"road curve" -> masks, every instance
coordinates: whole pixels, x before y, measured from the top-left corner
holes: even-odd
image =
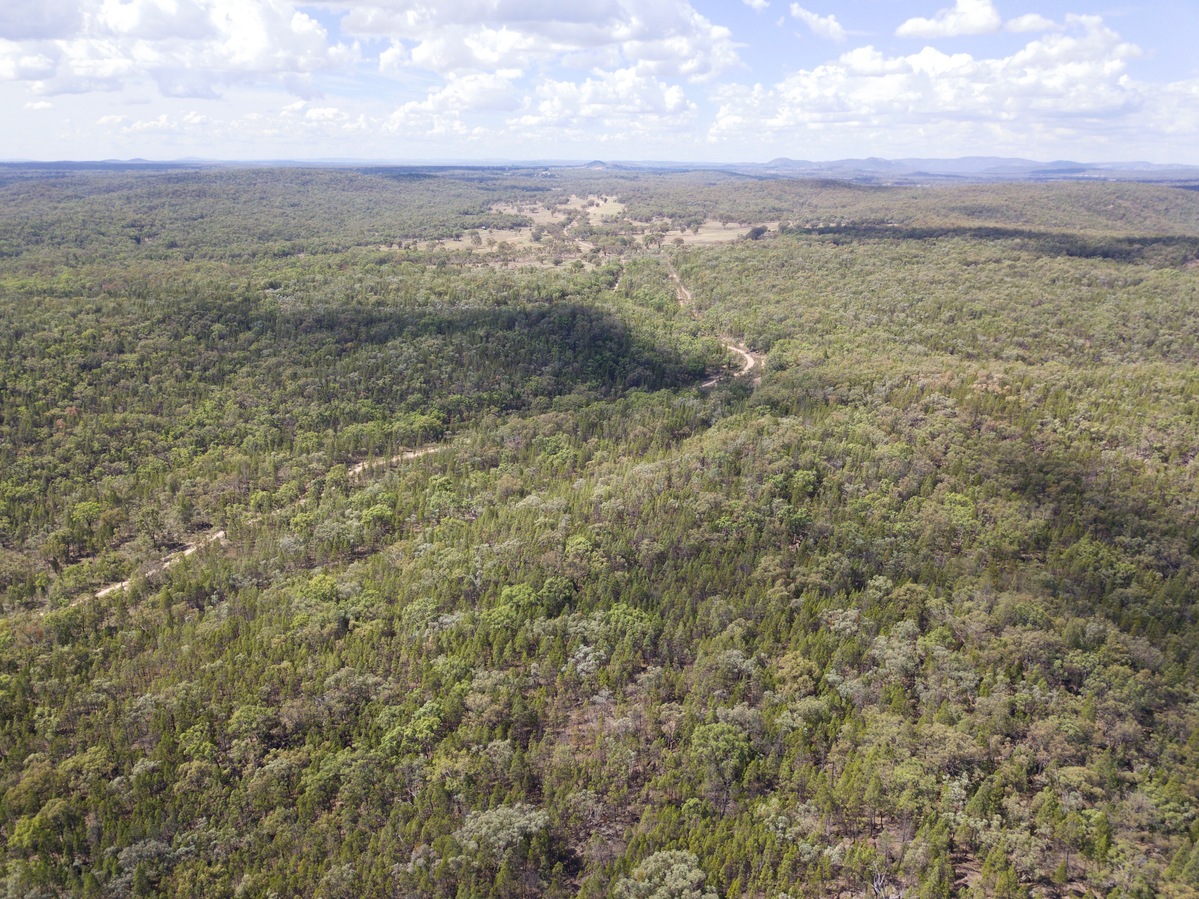
[[[728,351],[742,357],[742,369],[734,377],[743,377],[749,374],[757,365],[760,360],[746,347],[726,335],[718,335],[723,347]],[[693,320],[699,320],[699,315],[695,312],[693,297],[668,259],[662,258],[676,289],[676,298],[680,307],[687,310]],[[720,381],[723,376],[719,375],[702,383],[701,387],[711,387]],[[760,375],[754,378],[755,387],[760,381]]]
[[[351,479],[359,480],[366,474],[378,468],[427,455],[445,448],[445,444],[434,444],[403,452],[384,460],[366,460],[348,468],[348,474]],[[188,544],[182,550],[166,557],[150,569],[148,573],[157,573],[165,570],[182,559],[213,543],[227,543],[227,538],[225,530],[219,530]],[[744,377],[754,370],[760,361],[749,349],[726,335],[720,335],[719,339],[726,350],[741,357],[743,367],[734,377]],[[676,297],[680,307],[686,309],[694,320],[700,319],[693,306],[693,297],[670,262],[662,258],[676,287]],[[128,579],[99,588],[93,595],[97,599],[129,587],[132,580]],[[715,386],[722,378],[722,374],[700,384],[705,388]],[[75,604],[89,598],[86,594],[75,601]],[[761,381],[759,376],[754,381],[755,385]]]

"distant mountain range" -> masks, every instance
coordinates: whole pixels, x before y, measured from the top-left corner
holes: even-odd
[[[696,169],[725,171],[760,177],[821,178],[883,184],[909,184],[951,182],[1065,180],[1117,180],[1185,182],[1199,181],[1199,165],[1159,164],[1138,161],[1086,163],[1064,160],[1045,162],[1021,158],[973,156],[947,159],[927,158],[884,159],[876,157],[827,161],[798,160],[782,157],[763,163],[696,163],[663,161],[607,162],[594,160],[578,167],[595,170]]]
[[[888,159],[875,157],[826,161],[800,160],[782,157],[763,163],[717,163],[655,160],[633,161],[523,160],[373,160],[348,158],[300,160],[257,160],[235,161],[198,159],[158,160],[44,161],[20,160],[0,161],[0,167],[78,170],[101,168],[144,169],[257,166],[330,167],[510,168],[554,167],[600,170],[715,170],[755,177],[818,178],[882,184],[919,184],[952,182],[1098,180],[1174,182],[1199,182],[1199,165],[1159,164],[1138,161],[1086,163],[1064,160],[1046,162],[1012,157],[973,156],[947,159],[929,158]]]
[[[887,159],[879,158],[849,159],[821,162],[781,158],[759,165],[736,166],[739,171],[795,177],[823,177],[885,183],[913,183],[937,181],[1045,180],[1082,179],[1113,180],[1193,180],[1199,178],[1199,166],[1154,164],[1145,162],[1111,162],[1085,163],[1063,160],[1044,162],[1020,158],[979,156],[948,159],[919,158]]]

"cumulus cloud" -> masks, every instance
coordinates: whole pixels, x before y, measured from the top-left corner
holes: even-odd
[[[220,86],[241,81],[273,79],[282,84],[294,76],[355,64],[357,48],[331,42],[321,24],[286,0],[73,0],[7,0],[0,17],[0,79],[35,81],[37,91],[47,94],[115,90],[141,82],[153,83],[167,97],[217,97]]]
[[[651,5],[634,0],[577,0],[568,4],[555,0],[441,0],[437,2],[409,2],[400,6],[368,0],[350,4],[341,24],[342,32],[356,37],[388,40],[387,60],[380,70],[394,74],[409,66],[447,74],[505,68],[529,69],[602,56],[615,67],[634,66],[643,72],[702,80],[738,65],[737,47],[728,28],[714,24],[684,0],[662,0]]]
[[[543,77],[566,79],[586,72],[591,92],[631,71],[642,85],[657,81],[705,82],[741,65],[730,29],[712,22],[686,0],[571,0],[324,0],[316,5],[337,18],[344,40],[334,38],[301,0],[7,0],[0,9],[0,81],[26,82],[33,92],[44,96],[150,88],[163,98],[217,100],[236,87],[270,85],[314,101],[322,96],[320,73],[338,72],[353,79],[364,68],[408,84],[427,84],[432,74],[441,84],[393,113],[388,121],[461,132],[464,115],[485,110],[511,113],[533,93],[533,85]],[[165,130],[169,124],[149,118],[139,128]],[[357,39],[369,40],[373,54],[366,60]]]
[[[0,81],[30,81],[49,77],[54,73],[56,66],[55,56],[39,48],[29,47],[19,42],[0,39]]]
[[[447,137],[474,140],[487,136],[530,140],[542,136],[607,142],[645,135],[655,135],[691,125],[698,109],[681,88],[631,66],[612,71],[596,71],[580,82],[540,76],[523,97],[515,84],[522,74],[517,70],[451,75],[444,86],[429,93],[424,99],[407,102],[393,111],[382,126],[389,132],[424,139]]]
[[[152,119],[134,121],[128,126],[128,130],[133,133],[156,132],[175,132],[180,130],[181,126],[178,120],[164,113]]]
[[[57,41],[50,53],[54,65],[36,81],[35,89],[42,93],[61,94],[114,91],[120,89],[128,76],[136,73],[137,67],[132,59],[118,51],[111,42],[78,38],[70,40]]]
[[[934,38],[989,34],[1003,30],[1013,33],[1029,33],[1061,30],[1061,25],[1037,13],[1025,14],[1004,22],[991,0],[956,0],[954,7],[941,9],[931,18],[911,18],[902,23],[896,31],[897,36],[930,39]]]
[[[813,33],[823,38],[836,42],[843,42],[846,38],[846,32],[834,15],[821,16],[802,7],[797,3],[791,3],[790,10],[792,17],[796,18],[805,23]]]
[[[1053,21],[1039,14],[1031,13],[1007,21],[1004,25],[1005,30],[1015,33],[1041,32],[1046,31],[1059,30],[1060,26]]]
[[[629,67],[588,78],[580,83],[547,79],[538,84],[529,110],[514,120],[513,124],[522,127],[566,129],[596,125],[616,131],[641,130],[675,126],[692,119],[697,109],[678,85],[669,85]]]
[[[512,81],[520,74],[514,70],[503,70],[495,73],[470,73],[463,75],[451,75],[444,86],[429,93],[424,100],[408,102],[393,111],[385,123],[385,128],[391,132],[418,133],[428,136],[455,135],[467,136],[473,131],[465,121],[469,114],[489,114],[514,112],[521,101]]]
[[[14,40],[44,40],[69,37],[75,34],[82,21],[82,10],[77,0],[6,0],[0,7],[0,39]]]
[[[955,142],[967,130],[977,136],[1043,130],[1067,135],[1075,122],[1080,129],[1103,130],[1096,123],[1108,122],[1114,128],[1135,120],[1145,123],[1151,91],[1128,77],[1128,63],[1141,54],[1137,47],[1124,41],[1097,17],[1069,16],[1063,32],[1046,34],[1005,58],[978,58],[966,53],[948,54],[929,46],[911,55],[889,56],[872,47],[857,48],[822,66],[796,73],[772,87],[725,87],[709,138],[715,141],[740,139],[744,134],[811,135],[835,126],[842,137],[854,132],[893,144],[905,134],[927,141],[932,134],[954,135]]]
[[[219,32],[204,4],[188,0],[104,0],[94,14],[97,31],[147,41],[162,41],[174,38],[192,41],[218,37]]]
[[[37,116],[52,96],[110,91],[94,101],[65,96],[53,105],[66,119],[95,122],[92,133],[76,128],[81,153],[94,153],[96,135],[146,156],[154,145],[200,151],[197,140],[227,156],[226,145],[260,157],[268,145],[280,153],[344,155],[349,135],[353,153],[401,153],[411,139],[427,141],[440,152],[466,142],[519,155],[603,140],[623,153],[686,153],[694,134],[753,157],[771,142],[830,136],[828,145],[893,155],[906,135],[913,151],[1010,148],[1029,156],[1028,139],[1086,140],[1088,148],[1123,129],[1126,146],[1151,146],[1160,137],[1190,155],[1199,126],[1199,82],[1148,85],[1136,79],[1132,64],[1140,53],[1095,16],[1065,16],[1058,22],[1032,12],[1004,21],[993,0],[925,0],[928,17],[903,20],[895,34],[934,45],[909,54],[886,47],[839,48],[837,57],[762,86],[741,82],[787,63],[764,52],[753,56],[719,18],[747,20],[749,9],[836,43],[851,37],[839,19],[815,0],[751,0],[699,9],[693,0],[179,0],[0,0],[0,86],[14,115],[29,118],[12,148],[54,116]],[[999,33],[1022,36],[1019,49],[1003,57],[944,52],[937,39]]]
[[[342,111],[335,107],[319,107],[306,110],[304,117],[307,122],[328,122],[345,120],[346,116]]]
[[[160,92],[164,97],[203,99],[217,99],[220,95],[217,91],[210,72],[199,71],[184,67],[170,66],[153,70],[149,73],[157,85]]]
[[[513,88],[513,80],[519,73],[514,70],[502,70],[492,73],[474,73],[450,78],[444,87],[432,94],[430,99],[437,108],[458,113],[477,111],[511,111],[517,108],[519,101]]]
[[[1003,23],[991,0],[956,0],[954,7],[941,9],[931,18],[911,18],[902,23],[896,31],[897,37],[934,38],[993,33],[1001,30]]]
[[[400,41],[393,40],[386,49],[380,53],[378,61],[378,70],[381,74],[398,76],[402,74],[410,59],[410,55],[406,46]]]

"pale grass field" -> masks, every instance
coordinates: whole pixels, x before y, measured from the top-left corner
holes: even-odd
[[[568,213],[585,212],[590,225],[627,224],[629,236],[637,236],[642,246],[647,234],[656,233],[652,226],[625,220],[625,206],[614,198],[602,196],[581,197],[572,195],[565,204],[548,206],[537,204],[498,204],[491,209],[496,213],[527,216],[534,226],[516,229],[481,229],[458,238],[430,241],[421,245],[426,249],[440,249],[469,256],[480,264],[503,267],[528,265],[550,267],[573,261],[589,254],[595,249],[591,243],[571,236],[571,229],[566,229],[565,242],[548,234],[540,241],[533,241],[533,229],[562,224]],[[696,230],[664,231],[661,246],[707,246],[733,242],[745,236],[752,226],[745,224],[725,224],[709,219]],[[779,222],[762,223],[771,230],[777,230]]]
[[[746,235],[753,226],[728,224],[727,226],[713,220],[709,220],[700,226],[698,234],[689,230],[682,232],[672,231],[667,233],[662,246],[677,245],[677,241],[681,238],[683,246],[699,246],[720,244],[732,242]],[[779,222],[762,223],[772,231],[777,231]]]

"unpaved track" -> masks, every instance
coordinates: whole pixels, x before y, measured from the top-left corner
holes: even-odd
[[[387,459],[370,459],[356,464],[348,469],[349,478],[359,483],[366,475],[399,462],[418,458],[446,448],[444,444],[433,444],[398,454]],[[228,543],[225,530],[219,530],[188,544],[184,549],[166,557],[151,567],[146,573],[151,574],[165,571],[180,560],[213,543]],[[742,369],[734,377],[746,377],[757,367],[760,360],[746,347],[726,335],[718,335],[725,349],[741,357]],[[686,287],[672,264],[663,257],[663,261],[675,285],[677,301],[695,320],[700,319],[694,308],[693,295]],[[100,598],[130,587],[131,579],[104,586],[91,595],[85,594],[74,601],[74,605],[93,597]],[[715,386],[725,375],[718,375],[700,384],[705,388]],[[756,375],[753,382],[756,387],[760,382],[760,375]]]
[[[433,444],[413,450],[406,451],[386,459],[374,459],[361,462],[348,469],[348,476],[357,482],[363,480],[365,475],[390,466],[396,463],[422,457],[446,448],[446,444]],[[153,574],[165,571],[182,559],[213,543],[224,544],[228,542],[225,530],[217,530],[186,545],[184,549],[169,555],[151,566],[145,573]],[[131,578],[105,586],[92,594],[84,594],[73,601],[71,605],[76,605],[91,598],[101,598],[130,586]],[[260,519],[255,518],[246,522],[251,524]]]
[[[431,454],[445,448],[445,445],[435,444],[397,454],[387,459],[374,459],[361,462],[351,467],[348,471],[349,478],[358,478],[366,472],[372,472],[379,468],[389,467],[397,462],[409,460]]]
[[[165,558],[151,568],[147,573],[156,573],[166,570],[183,558],[192,555],[200,549],[212,543],[226,543],[227,539],[225,530],[218,530],[212,534],[199,538],[194,542],[187,544],[184,549]],[[131,579],[126,580],[106,586],[95,592],[94,597],[101,598],[112,593],[129,587]]]
[[[757,359],[749,350],[738,344],[726,340],[722,343],[725,349],[740,356],[743,362],[742,372],[737,373],[736,377],[743,377],[753,370],[757,364]],[[719,375],[702,383],[702,387],[710,387],[716,385],[723,377]],[[755,386],[760,384],[760,374],[754,377]]]
[[[742,360],[742,369],[735,377],[744,377],[754,370],[760,360],[748,348],[726,335],[718,335],[725,349],[740,356]],[[679,306],[688,311],[693,320],[699,320],[699,315],[695,312],[693,297],[691,293],[686,287],[672,264],[663,256],[664,263],[676,288],[676,296]],[[712,387],[724,377],[719,375],[702,383],[701,387]],[[755,376],[753,382],[756,387],[761,382],[760,374]]]

